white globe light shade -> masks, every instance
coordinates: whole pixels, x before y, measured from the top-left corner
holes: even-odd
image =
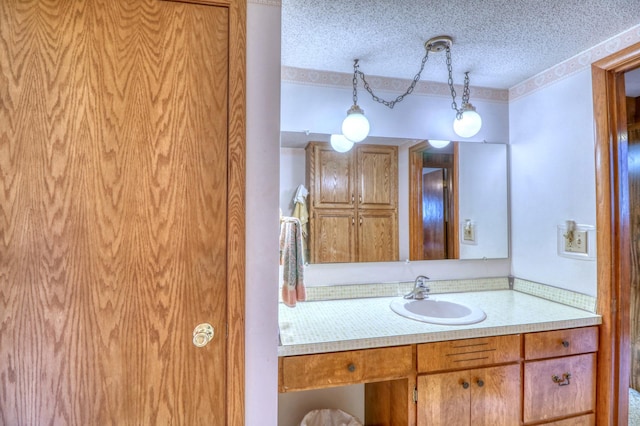
[[[476,135],[480,131],[482,124],[482,120],[479,114],[474,110],[467,110],[462,113],[462,117],[458,120],[457,116],[454,120],[453,126],[455,133],[459,136],[464,138],[468,138]]]
[[[342,134],[348,139],[353,142],[360,142],[368,136],[370,129],[370,125],[368,119],[364,116],[364,112],[355,104],[347,113],[347,115],[342,124]]]
[[[347,152],[353,147],[354,143],[346,138],[344,135],[332,134],[330,140],[331,145],[334,150],[338,152]]]
[[[430,145],[435,148],[443,148],[449,145],[450,141],[448,140],[435,140],[429,139],[428,141],[429,145]]]

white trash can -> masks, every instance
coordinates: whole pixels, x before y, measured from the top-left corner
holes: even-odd
[[[306,414],[301,423],[300,426],[362,426],[362,423],[355,417],[339,409],[317,409]]]

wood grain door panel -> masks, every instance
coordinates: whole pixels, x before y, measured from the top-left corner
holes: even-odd
[[[594,411],[596,402],[596,374],[597,358],[595,353],[550,359],[541,361],[528,362],[524,363],[524,405],[523,414],[525,422],[543,421],[566,416]],[[554,375],[562,381],[553,380]],[[565,381],[565,374],[569,375]]]
[[[0,424],[226,424],[226,376],[227,149],[229,102],[229,14],[226,8],[144,0],[118,1],[6,1],[0,3],[0,246]],[[200,322],[210,322],[216,331],[213,342],[198,350],[191,342],[193,328]]]
[[[505,366],[484,368],[470,371],[471,407],[471,424],[482,426],[509,426],[518,425],[521,411],[520,407],[521,377],[519,363]]]
[[[448,250],[447,245],[445,207],[445,202],[444,169],[439,169],[422,174],[422,203],[423,207],[422,211],[423,229],[423,259],[430,260],[446,259]]]
[[[356,159],[358,174],[358,209],[396,209],[398,202],[398,172],[397,147],[389,146],[361,145],[356,147]]]
[[[358,251],[357,260],[361,262],[399,261],[398,245],[397,214],[395,210],[358,210]]]
[[[311,240],[310,255],[312,263],[320,263],[351,262],[355,261],[356,249],[356,219],[353,211],[342,209],[319,209],[314,211],[310,229],[310,233],[313,237]]]
[[[417,426],[435,426],[439,425],[456,426],[469,426],[471,422],[471,393],[469,389],[469,379],[466,371],[453,372],[418,376]]]

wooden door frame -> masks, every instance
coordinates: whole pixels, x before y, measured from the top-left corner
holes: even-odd
[[[242,426],[245,422],[245,311],[246,219],[245,197],[246,177],[246,24],[247,2],[243,0],[164,0],[169,1],[224,7],[229,11],[229,35],[228,128],[227,173],[227,277],[226,286],[227,310],[226,397],[226,413],[227,425]]]
[[[595,138],[597,248],[597,311],[602,317],[598,358],[597,403],[597,425],[620,425],[628,423],[628,396],[630,365],[629,315],[630,246],[627,155],[626,105],[624,87],[624,72],[640,66],[640,42],[592,64],[592,80],[594,111]]]

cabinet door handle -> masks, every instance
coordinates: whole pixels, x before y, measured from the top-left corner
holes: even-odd
[[[484,385],[484,384],[483,380],[479,379],[478,378],[477,382],[476,382],[479,387],[483,387]]]
[[[567,373],[562,374],[562,376],[554,375],[552,377],[552,381],[560,386],[565,386],[570,385],[571,374],[567,372]]]
[[[562,342],[562,346],[566,348],[567,348],[571,345],[570,344],[568,340],[563,340]]]
[[[462,383],[462,387],[465,389],[468,389],[469,387],[469,383],[465,381]]]
[[[355,364],[351,363],[350,363],[347,368],[348,368],[348,371],[353,373],[354,371],[355,373],[356,368]]]
[[[354,203],[355,199],[354,195],[352,194],[351,198],[351,202]]]
[[[362,195],[359,195],[359,203],[362,204]]]

